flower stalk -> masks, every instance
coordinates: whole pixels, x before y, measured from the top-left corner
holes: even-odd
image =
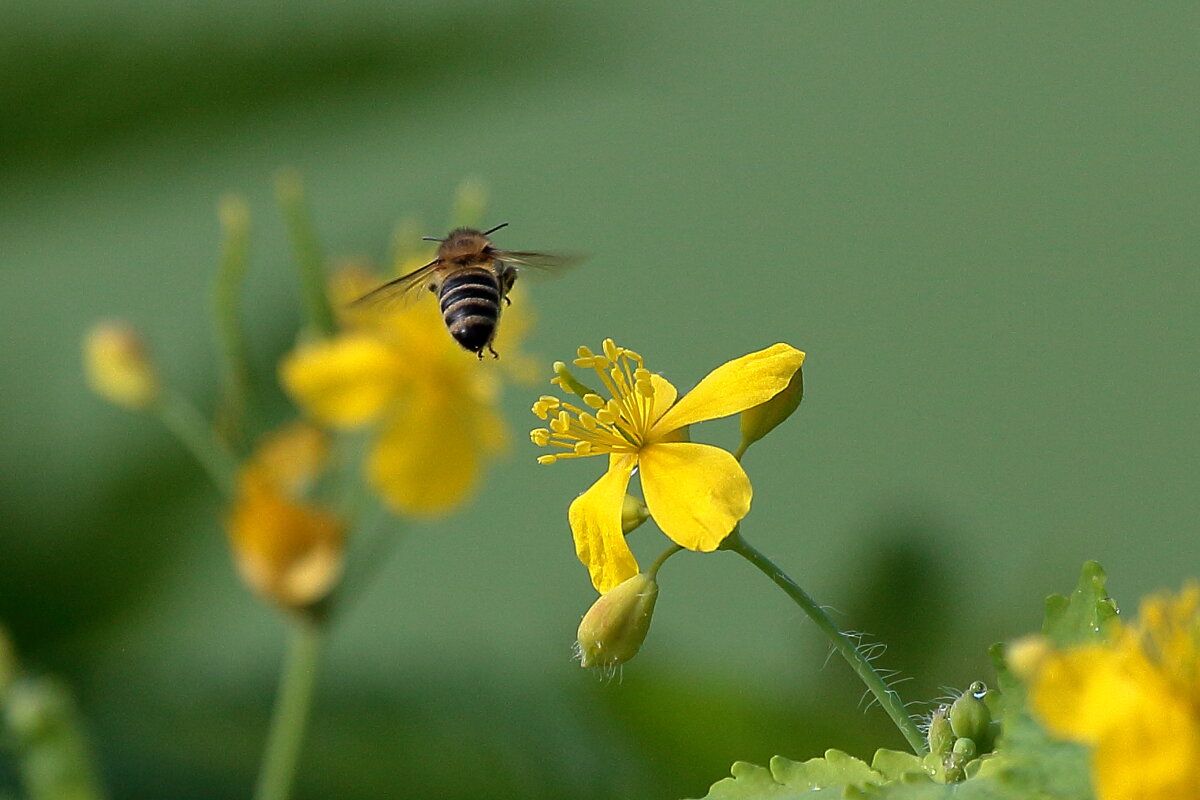
[[[720,548],[738,554],[766,575],[787,594],[818,627],[863,682],[898,728],[913,751],[920,756],[926,752],[924,739],[914,720],[907,712],[897,692],[888,687],[887,683],[849,637],[839,629],[816,601],[768,557],[752,546],[742,537],[739,525],[722,544]]]
[[[324,636],[324,628],[320,623],[307,619],[300,618],[294,621],[261,768],[253,800],[286,800],[290,797],[310,713]]]

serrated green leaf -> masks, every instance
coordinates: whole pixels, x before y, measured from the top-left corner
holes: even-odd
[[[864,762],[841,751],[830,748],[823,758],[816,758],[803,762],[797,762],[778,756],[772,758],[769,769],[743,762],[736,762],[731,769],[732,777],[716,782],[703,800],[759,800],[767,797],[773,800],[791,800],[795,798],[845,798],[846,788],[871,786],[883,783],[887,779]]]
[[[1077,587],[1070,596],[1052,595],[1046,599],[1042,632],[1053,644],[1062,647],[1106,637],[1117,618],[1118,612],[1116,604],[1108,595],[1105,588],[1106,578],[1104,570],[1097,562],[1089,561],[1084,564]]]

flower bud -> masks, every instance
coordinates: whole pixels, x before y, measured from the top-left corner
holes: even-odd
[[[86,335],[84,343],[84,360],[89,385],[94,392],[116,405],[132,410],[145,410],[157,400],[160,389],[159,379],[141,338],[133,328],[124,322],[105,322],[97,325]]]
[[[987,692],[987,686],[981,681],[976,681],[954,701],[950,708],[948,716],[955,737],[970,739],[977,744],[984,744],[990,736],[991,713],[983,699]]]
[[[798,407],[803,397],[803,383],[802,370],[798,368],[785,388],[767,401],[742,412],[740,419],[741,441],[740,450],[743,451],[752,444],[765,436],[777,426],[788,418]]]
[[[648,508],[642,500],[630,494],[626,494],[623,502],[621,518],[622,532],[627,535],[645,522],[650,516]]]
[[[640,573],[621,583],[600,597],[584,616],[577,633],[577,650],[582,666],[609,668],[622,664],[636,655],[647,635],[658,593],[658,586],[654,577],[647,573]]]
[[[927,736],[929,751],[942,759],[949,754],[954,742],[954,737],[948,715],[949,707],[943,704],[934,711],[930,721]]]

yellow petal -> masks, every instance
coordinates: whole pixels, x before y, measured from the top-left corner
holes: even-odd
[[[355,427],[369,422],[376,418],[396,389],[396,359],[392,351],[376,338],[363,335],[345,335],[330,340],[301,345],[284,359],[280,368],[282,382],[286,390],[309,415],[321,422],[335,426]]]
[[[1031,694],[1032,705],[1048,728],[1057,735],[1083,742],[1094,744],[1136,712],[1140,692],[1135,681],[1130,680],[1123,657],[1109,644],[1093,644],[1047,655],[1038,670]]]
[[[369,459],[368,471],[371,482],[393,508],[407,514],[434,515],[449,512],[470,494],[478,481],[482,451],[493,440],[483,436],[485,430],[500,428],[500,422],[492,417],[481,419],[479,407],[460,395],[447,395],[434,391],[418,389],[404,406],[395,410]]]
[[[325,510],[285,498],[252,472],[244,472],[240,481],[239,496],[228,523],[228,532],[236,564],[245,582],[262,596],[286,608],[303,609],[324,598],[336,585],[342,573],[345,539],[344,530],[336,517]]]
[[[264,436],[257,446],[248,469],[252,469],[282,492],[291,497],[300,497],[316,479],[328,456],[329,444],[327,436],[320,430],[304,422],[292,422]]]
[[[646,503],[654,520],[667,536],[685,548],[707,552],[715,549],[749,511],[753,489],[746,473],[730,453],[714,446],[685,442],[650,444],[640,451],[641,482]]]
[[[594,586],[602,595],[639,572],[638,565],[625,540],[621,522],[623,503],[634,463],[630,456],[611,460],[609,468],[601,478],[571,503],[568,515],[579,559],[588,569]]]
[[[1140,706],[1103,737],[1092,754],[1092,766],[1098,797],[1108,800],[1181,800],[1200,797],[1200,722],[1191,703],[1179,693],[1178,687],[1161,680],[1142,681]]]
[[[654,425],[673,406],[678,396],[678,390],[669,381],[660,375],[652,373],[651,380],[654,391],[654,405],[650,417],[650,426]]]
[[[662,441],[662,436],[678,428],[700,421],[719,418],[740,412],[763,403],[787,387],[792,377],[802,364],[805,354],[787,344],[779,343],[765,349],[728,362],[712,371],[659,420],[650,436],[650,441]]]

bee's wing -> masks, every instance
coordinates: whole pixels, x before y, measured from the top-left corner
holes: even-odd
[[[420,297],[421,291],[427,287],[431,278],[442,263],[440,259],[435,260],[407,274],[387,282],[351,303],[350,307],[360,309],[407,305]]]
[[[584,259],[578,256],[522,251],[497,250],[492,251],[496,258],[502,262],[517,268],[518,274],[548,278],[557,277],[581,263]]]

